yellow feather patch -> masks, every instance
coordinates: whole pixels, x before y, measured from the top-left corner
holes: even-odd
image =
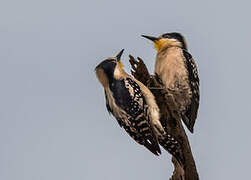
[[[119,60],[118,64],[121,69],[123,69],[124,66],[122,62],[120,61]]]
[[[171,44],[171,40],[170,42],[168,39],[161,39],[154,41],[154,46],[157,52],[158,51],[161,49],[165,46],[167,46]]]

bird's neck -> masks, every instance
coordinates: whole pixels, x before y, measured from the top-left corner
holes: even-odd
[[[164,49],[170,48],[173,47],[177,47],[182,48],[182,46],[180,42],[175,41],[159,40],[155,42],[154,45],[155,48],[157,52],[162,51]]]
[[[162,55],[167,53],[169,51],[176,51],[176,50],[178,51],[183,48],[179,45],[169,45],[171,46],[166,46],[161,49],[158,51],[157,52],[157,56],[162,54]]]
[[[125,69],[119,67],[115,69],[114,74],[114,78],[118,80],[118,79],[122,79],[129,76],[124,70]]]

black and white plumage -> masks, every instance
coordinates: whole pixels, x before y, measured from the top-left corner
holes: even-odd
[[[184,37],[179,33],[167,33],[158,37],[146,36],[142,36],[153,41],[157,52],[156,60],[155,65],[155,72],[159,77],[163,83],[166,89],[172,92],[173,96],[181,115],[183,121],[189,130],[193,133],[194,127],[198,112],[200,95],[199,92],[199,79],[198,74],[197,67],[194,60],[189,52],[188,52],[186,43]]]
[[[170,135],[165,132],[159,120],[159,109],[156,103],[153,95],[148,88],[131,76],[124,71],[120,60],[123,50],[114,58],[109,58],[101,62],[96,68],[96,74],[100,82],[103,86],[105,91],[106,103],[107,110],[116,118],[120,126],[126,130],[126,131],[135,141],[144,146],[150,151],[156,155],[161,154],[159,143],[170,153],[182,164],[183,160],[183,156],[180,147],[179,143]]]
[[[187,120],[184,121],[189,123],[186,125],[190,127],[191,131],[193,131],[193,127],[195,123],[195,121],[197,117],[199,105],[200,96],[199,85],[199,79],[197,67],[193,58],[192,57],[192,56],[187,50],[183,49],[184,60],[185,62],[188,73],[189,85],[190,85],[191,93],[191,100],[189,104],[187,105],[186,109],[182,114],[182,118]]]

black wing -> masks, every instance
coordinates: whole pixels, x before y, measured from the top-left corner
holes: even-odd
[[[183,115],[183,119],[185,119],[188,121],[186,125],[191,132],[193,132],[193,129],[197,116],[199,105],[200,94],[199,89],[199,80],[197,67],[193,58],[192,57],[190,53],[189,53],[185,50],[183,50],[183,53],[185,57],[185,61],[188,72],[189,84],[192,92],[191,103],[187,106],[186,111]],[[184,121],[185,122],[186,120]]]
[[[136,82],[129,78],[127,78],[120,80],[114,80],[110,87],[114,97],[116,105],[118,106],[126,112],[127,119],[131,124],[128,126],[124,125],[125,130],[127,131],[129,135],[135,139],[138,143],[143,145],[152,152],[157,155],[161,153],[160,150],[157,139],[153,132],[149,119],[147,112],[147,105],[144,97],[139,86]]]

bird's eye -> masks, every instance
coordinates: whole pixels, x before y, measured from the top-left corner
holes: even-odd
[[[170,35],[169,34],[165,34],[164,33],[163,38],[170,38]]]

